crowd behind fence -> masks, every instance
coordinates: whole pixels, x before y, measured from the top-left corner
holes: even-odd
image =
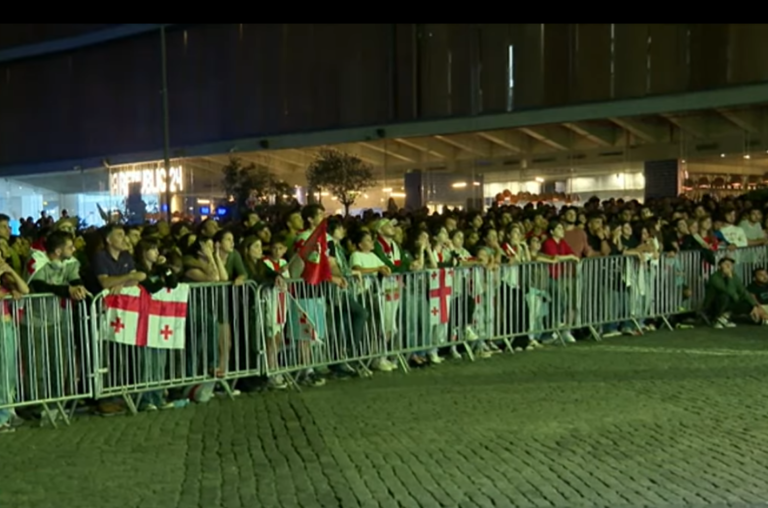
[[[3,302],[0,341],[0,412],[31,405],[41,406],[49,422],[70,421],[78,400],[121,397],[135,413],[141,398],[150,400],[160,392],[208,383],[219,385],[226,394],[233,396],[239,378],[283,376],[292,382],[305,370],[343,365],[365,375],[385,361],[407,372],[411,355],[433,355],[442,347],[471,359],[483,344],[498,344],[513,352],[517,337],[564,344],[572,341],[571,331],[584,330],[597,341],[608,329],[641,334],[654,322],[672,329],[673,316],[699,313],[708,277],[716,268],[717,260],[726,255],[736,260],[737,274],[748,283],[755,268],[767,266],[768,250],[765,246],[717,252],[714,259],[701,251],[686,251],[671,255],[607,256],[560,263],[528,262],[487,269],[478,267],[436,269],[382,277],[355,277],[344,288],[330,283],[311,286],[298,279],[274,285],[190,284],[184,345],[178,350],[119,344],[108,340],[110,323],[105,308],[106,292],[85,303],[43,294]]]

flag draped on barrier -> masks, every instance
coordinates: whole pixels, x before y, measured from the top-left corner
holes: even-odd
[[[430,321],[432,325],[445,324],[449,322],[450,304],[450,298],[453,292],[453,287],[454,269],[440,269],[432,270],[429,276],[429,291]]]
[[[154,294],[150,294],[141,286],[123,289],[120,294],[105,296],[104,301],[107,326],[104,339],[128,345],[165,349],[183,349],[185,345],[185,325],[187,314],[189,286],[182,284],[173,289],[164,289]]]

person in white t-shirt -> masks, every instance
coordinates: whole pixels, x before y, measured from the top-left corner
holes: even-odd
[[[749,244],[747,236],[744,230],[740,227],[735,225],[736,214],[735,210],[729,210],[724,213],[722,218],[723,220],[719,230],[723,237],[730,245],[734,245],[739,248],[748,246]]]
[[[749,246],[761,246],[767,243],[766,237],[762,227],[762,212],[758,209],[753,209],[744,215],[738,226],[744,231]],[[735,214],[735,212],[728,212]]]
[[[351,268],[364,276],[377,275],[387,277],[391,275],[391,270],[374,251],[374,243],[371,234],[366,231],[361,231],[353,239],[357,250],[351,254],[349,262]],[[374,283],[370,277],[366,277],[363,284],[364,292],[364,305],[374,307],[369,309],[374,319],[380,319],[386,342],[390,343],[397,329],[395,316],[398,302],[387,299],[380,299],[380,295],[371,291]],[[372,368],[382,371],[391,371],[396,369],[395,364],[383,355],[373,361]]]

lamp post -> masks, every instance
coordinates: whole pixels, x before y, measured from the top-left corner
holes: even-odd
[[[162,97],[163,119],[163,147],[165,175],[165,195],[164,199],[167,207],[167,219],[170,224],[172,218],[171,203],[170,166],[169,116],[168,86],[167,67],[167,52],[165,26],[160,27],[161,47],[161,63],[162,89],[161,93]]]

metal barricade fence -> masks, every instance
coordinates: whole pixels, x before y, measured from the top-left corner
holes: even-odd
[[[83,302],[76,302],[49,294],[28,295],[19,300],[3,299],[0,303],[0,422],[5,423],[11,415],[11,410],[29,406],[31,410],[55,426],[59,418],[68,424],[76,406],[75,401],[92,397],[91,359],[87,305]]]
[[[581,273],[579,281],[581,287],[579,292],[583,299],[579,321],[580,325],[588,328],[593,338],[599,340],[604,332],[620,332],[641,331],[641,326],[638,320],[642,311],[650,308],[651,287],[649,278],[644,277],[641,265],[644,261],[638,257],[626,255],[611,256],[583,259],[580,263]]]
[[[306,369],[342,365],[348,365],[362,374],[368,374],[371,363],[393,356],[396,361],[401,362],[397,348],[397,330],[395,316],[399,300],[399,283],[395,281],[379,281],[376,277],[368,276],[360,278],[350,278],[343,288],[329,282],[311,286],[302,280],[290,280],[272,287],[263,286],[258,293],[260,320],[264,331],[265,373],[269,376],[298,374]]]
[[[572,340],[571,330],[578,326],[579,310],[582,304],[578,281],[580,267],[576,262],[569,261],[556,263],[538,262],[527,262],[504,265],[490,272],[489,285],[493,296],[492,309],[494,318],[491,328],[490,340],[503,340],[508,348],[525,347],[530,339],[546,342],[557,341],[563,344]]]
[[[91,306],[91,330],[93,345],[94,398],[101,398],[118,396],[124,398],[131,412],[136,412],[136,404],[145,396],[145,402],[156,405],[163,402],[165,390],[176,388],[193,388],[202,384],[219,384],[231,397],[232,393],[228,380],[263,374],[263,335],[256,319],[256,286],[249,283],[237,286],[230,283],[198,283],[189,285],[184,326],[184,342],[166,347],[151,347],[146,344],[118,342],[116,332],[127,325],[110,316],[107,300],[110,294],[107,290],[96,297]],[[148,321],[155,315],[163,317],[168,307],[160,303],[155,310],[141,309],[137,314],[135,327],[146,330]],[[138,330],[127,337],[130,342],[141,340]],[[131,396],[135,394],[140,395],[136,401]]]
[[[645,319],[662,319],[669,327],[669,316],[700,311],[709,275],[724,255],[736,259],[736,273],[748,285],[755,268],[767,266],[767,246],[718,251],[711,256],[704,251],[684,251],[671,256],[627,255],[585,259],[580,262],[527,262],[486,269],[481,267],[447,268],[376,277],[351,278],[344,289],[330,283],[312,286],[299,279],[267,286],[250,282],[236,287],[230,283],[189,284],[184,344],[178,348],[158,348],[115,342],[105,304],[106,292],[97,296],[89,306],[51,295],[31,295],[18,301],[3,300],[0,340],[0,422],[13,408],[37,405],[54,425],[60,417],[68,423],[75,406],[67,403],[87,398],[124,397],[133,412],[142,396],[154,397],[168,389],[218,383],[232,396],[230,380],[259,375],[295,374],[309,368],[350,364],[363,374],[383,360],[399,362],[407,371],[406,355],[435,353],[440,347],[472,357],[475,346],[486,340],[502,341],[513,350],[518,337],[571,342],[571,329],[588,328],[595,339],[608,327],[641,329]]]
[[[480,269],[466,268],[441,268],[394,275],[383,280],[392,284],[396,280],[400,288],[398,299],[398,313],[391,313],[396,329],[400,330],[399,351],[405,355],[424,354],[435,360],[439,348],[449,347],[454,354],[459,355],[459,346],[471,357],[473,349],[468,345],[479,339],[477,328],[487,326],[487,320],[482,316],[486,306],[480,304],[480,299],[487,289],[487,274]]]

